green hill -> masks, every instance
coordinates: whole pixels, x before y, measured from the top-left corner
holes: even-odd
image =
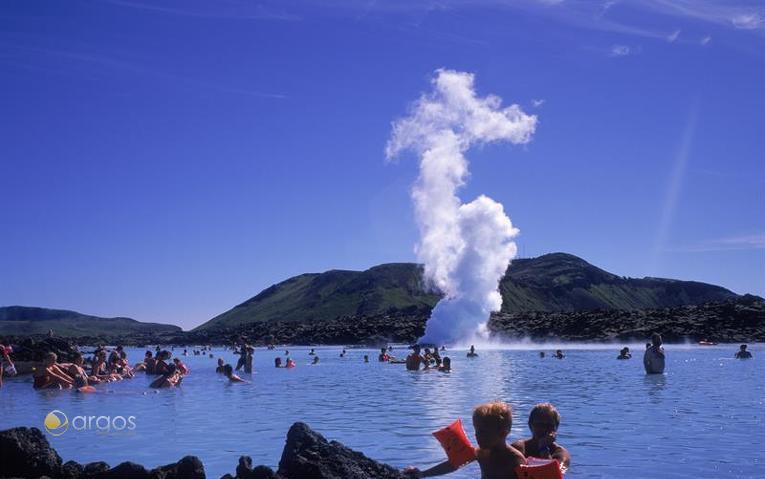
[[[421,266],[410,263],[395,263],[377,266],[365,271],[348,271],[334,270],[323,273],[303,274],[267,288],[258,295],[202,324],[193,332],[209,332],[234,329],[253,323],[278,321],[283,322],[310,322],[336,319],[345,316],[371,316],[384,314],[429,312],[441,296],[425,290]],[[575,256],[563,253],[553,253],[536,258],[515,260],[510,266],[499,287],[504,299],[502,313],[512,313],[536,311],[563,312],[605,309],[623,310],[652,309],[686,305],[693,305],[738,298],[736,294],[726,289],[704,283],[655,278],[632,279],[615,275],[598,268]]]
[[[0,335],[23,335],[46,334],[49,330],[53,330],[56,336],[66,337],[105,336],[113,337],[132,334],[141,334],[176,333],[181,332],[181,328],[171,325],[152,323],[144,323],[128,318],[121,317],[113,318],[105,318],[87,315],[72,311],[20,306],[0,307]]]

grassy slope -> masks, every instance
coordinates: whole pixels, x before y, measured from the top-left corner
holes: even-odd
[[[86,315],[72,311],[20,306],[0,307],[0,335],[19,335],[44,334],[52,329],[57,336],[69,337],[106,335],[113,336],[136,333],[178,332],[182,330],[177,326],[153,323],[144,323],[128,318],[104,318]]]
[[[403,310],[428,310],[438,301],[439,295],[424,292],[420,266],[409,263],[383,264],[363,272],[334,270],[324,273],[303,274],[274,285],[247,301],[201,325],[195,331],[213,330],[264,321],[320,321],[348,315],[370,315]],[[735,294],[721,287],[701,283],[651,278],[638,279],[624,278],[602,270],[573,255],[555,253],[535,258],[514,261],[499,287],[504,299],[502,311],[507,313],[534,311],[569,311],[603,309],[631,309],[660,308],[736,298]]]

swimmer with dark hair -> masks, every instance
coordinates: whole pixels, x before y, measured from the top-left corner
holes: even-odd
[[[276,357],[274,360],[275,367],[279,368],[282,367],[282,361],[281,357]]]
[[[216,373],[220,374],[224,374],[224,371],[225,363],[223,359],[224,358],[218,358],[217,362]]]
[[[227,363],[224,367],[224,375],[228,378],[230,382],[247,382],[233,372],[234,371],[231,365]]]
[[[174,363],[172,363],[167,365],[162,375],[151,383],[149,387],[156,388],[168,388],[177,386],[179,382],[179,376],[178,372]]]
[[[747,351],[747,345],[743,343],[740,347],[739,352],[738,350],[735,354],[735,358],[738,359],[750,359],[753,357],[751,353],[752,352]]]
[[[660,334],[655,333],[651,337],[652,341],[650,345],[644,353],[644,367],[647,374],[660,374],[664,373],[665,365],[665,354],[662,345],[662,339]]]
[[[475,349],[474,345],[471,345],[470,348],[469,352],[467,353],[467,357],[473,358],[474,357],[478,357],[478,355],[475,351]]]
[[[410,371],[418,371],[423,364],[427,370],[428,364],[424,357],[420,353],[421,349],[419,345],[413,345],[413,352],[407,356],[406,361],[406,369]]]
[[[319,358],[318,356],[314,356],[313,360],[311,364],[314,365],[318,364],[319,362]]]
[[[624,347],[620,352],[619,356],[616,358],[619,360],[624,360],[631,359],[632,356],[628,347]]]
[[[546,459],[557,459],[564,471],[569,468],[571,457],[567,450],[556,442],[558,428],[560,424],[561,416],[553,404],[543,403],[535,406],[529,415],[528,426],[532,434],[532,438],[515,441],[512,445],[526,457],[534,457]]]

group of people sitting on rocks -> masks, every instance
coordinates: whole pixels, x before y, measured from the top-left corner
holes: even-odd
[[[128,362],[126,353],[120,345],[108,352],[101,346],[94,351],[87,367],[83,355],[79,352],[75,353],[71,362],[59,362],[56,354],[52,352],[47,353],[41,362],[33,371],[33,387],[37,389],[66,389],[73,388],[80,392],[95,392],[94,385],[133,378],[136,372],[142,371],[149,375],[159,376],[149,386],[155,388],[176,387],[189,372],[188,368],[178,357],[170,361],[171,351],[157,349],[156,357],[151,351],[147,351],[143,362],[132,366]]]

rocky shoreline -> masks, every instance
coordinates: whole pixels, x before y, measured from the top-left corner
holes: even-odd
[[[489,328],[498,339],[514,340],[600,342],[644,340],[653,332],[659,332],[669,342],[698,341],[704,339],[719,342],[752,342],[765,341],[765,300],[756,296],[745,295],[737,299],[700,305],[648,310],[598,310],[565,312],[494,313],[489,322]],[[18,345],[13,356],[16,361],[33,361],[48,351],[56,352],[62,360],[69,360],[75,345],[118,344],[141,347],[146,345],[169,344],[178,346],[200,344],[229,345],[242,335],[252,344],[259,346],[270,344],[299,345],[333,345],[377,347],[391,343],[414,343],[424,332],[430,312],[429,308],[409,308],[380,315],[341,316],[333,320],[305,322],[271,321],[215,331],[131,335],[118,337],[90,336],[75,338],[49,338],[41,336],[0,337],[0,343]]]
[[[148,470],[144,466],[131,462],[124,462],[111,468],[106,462],[96,462],[83,465],[73,461],[64,462],[39,429],[21,427],[0,431],[0,478],[36,479],[40,478],[59,479],[207,479],[202,461],[194,456],[187,456],[174,463]],[[404,479],[395,468],[375,461],[335,441],[329,441],[305,424],[297,422],[289,430],[277,471],[265,466],[253,467],[251,457],[241,456],[234,474],[226,474],[220,479]]]

